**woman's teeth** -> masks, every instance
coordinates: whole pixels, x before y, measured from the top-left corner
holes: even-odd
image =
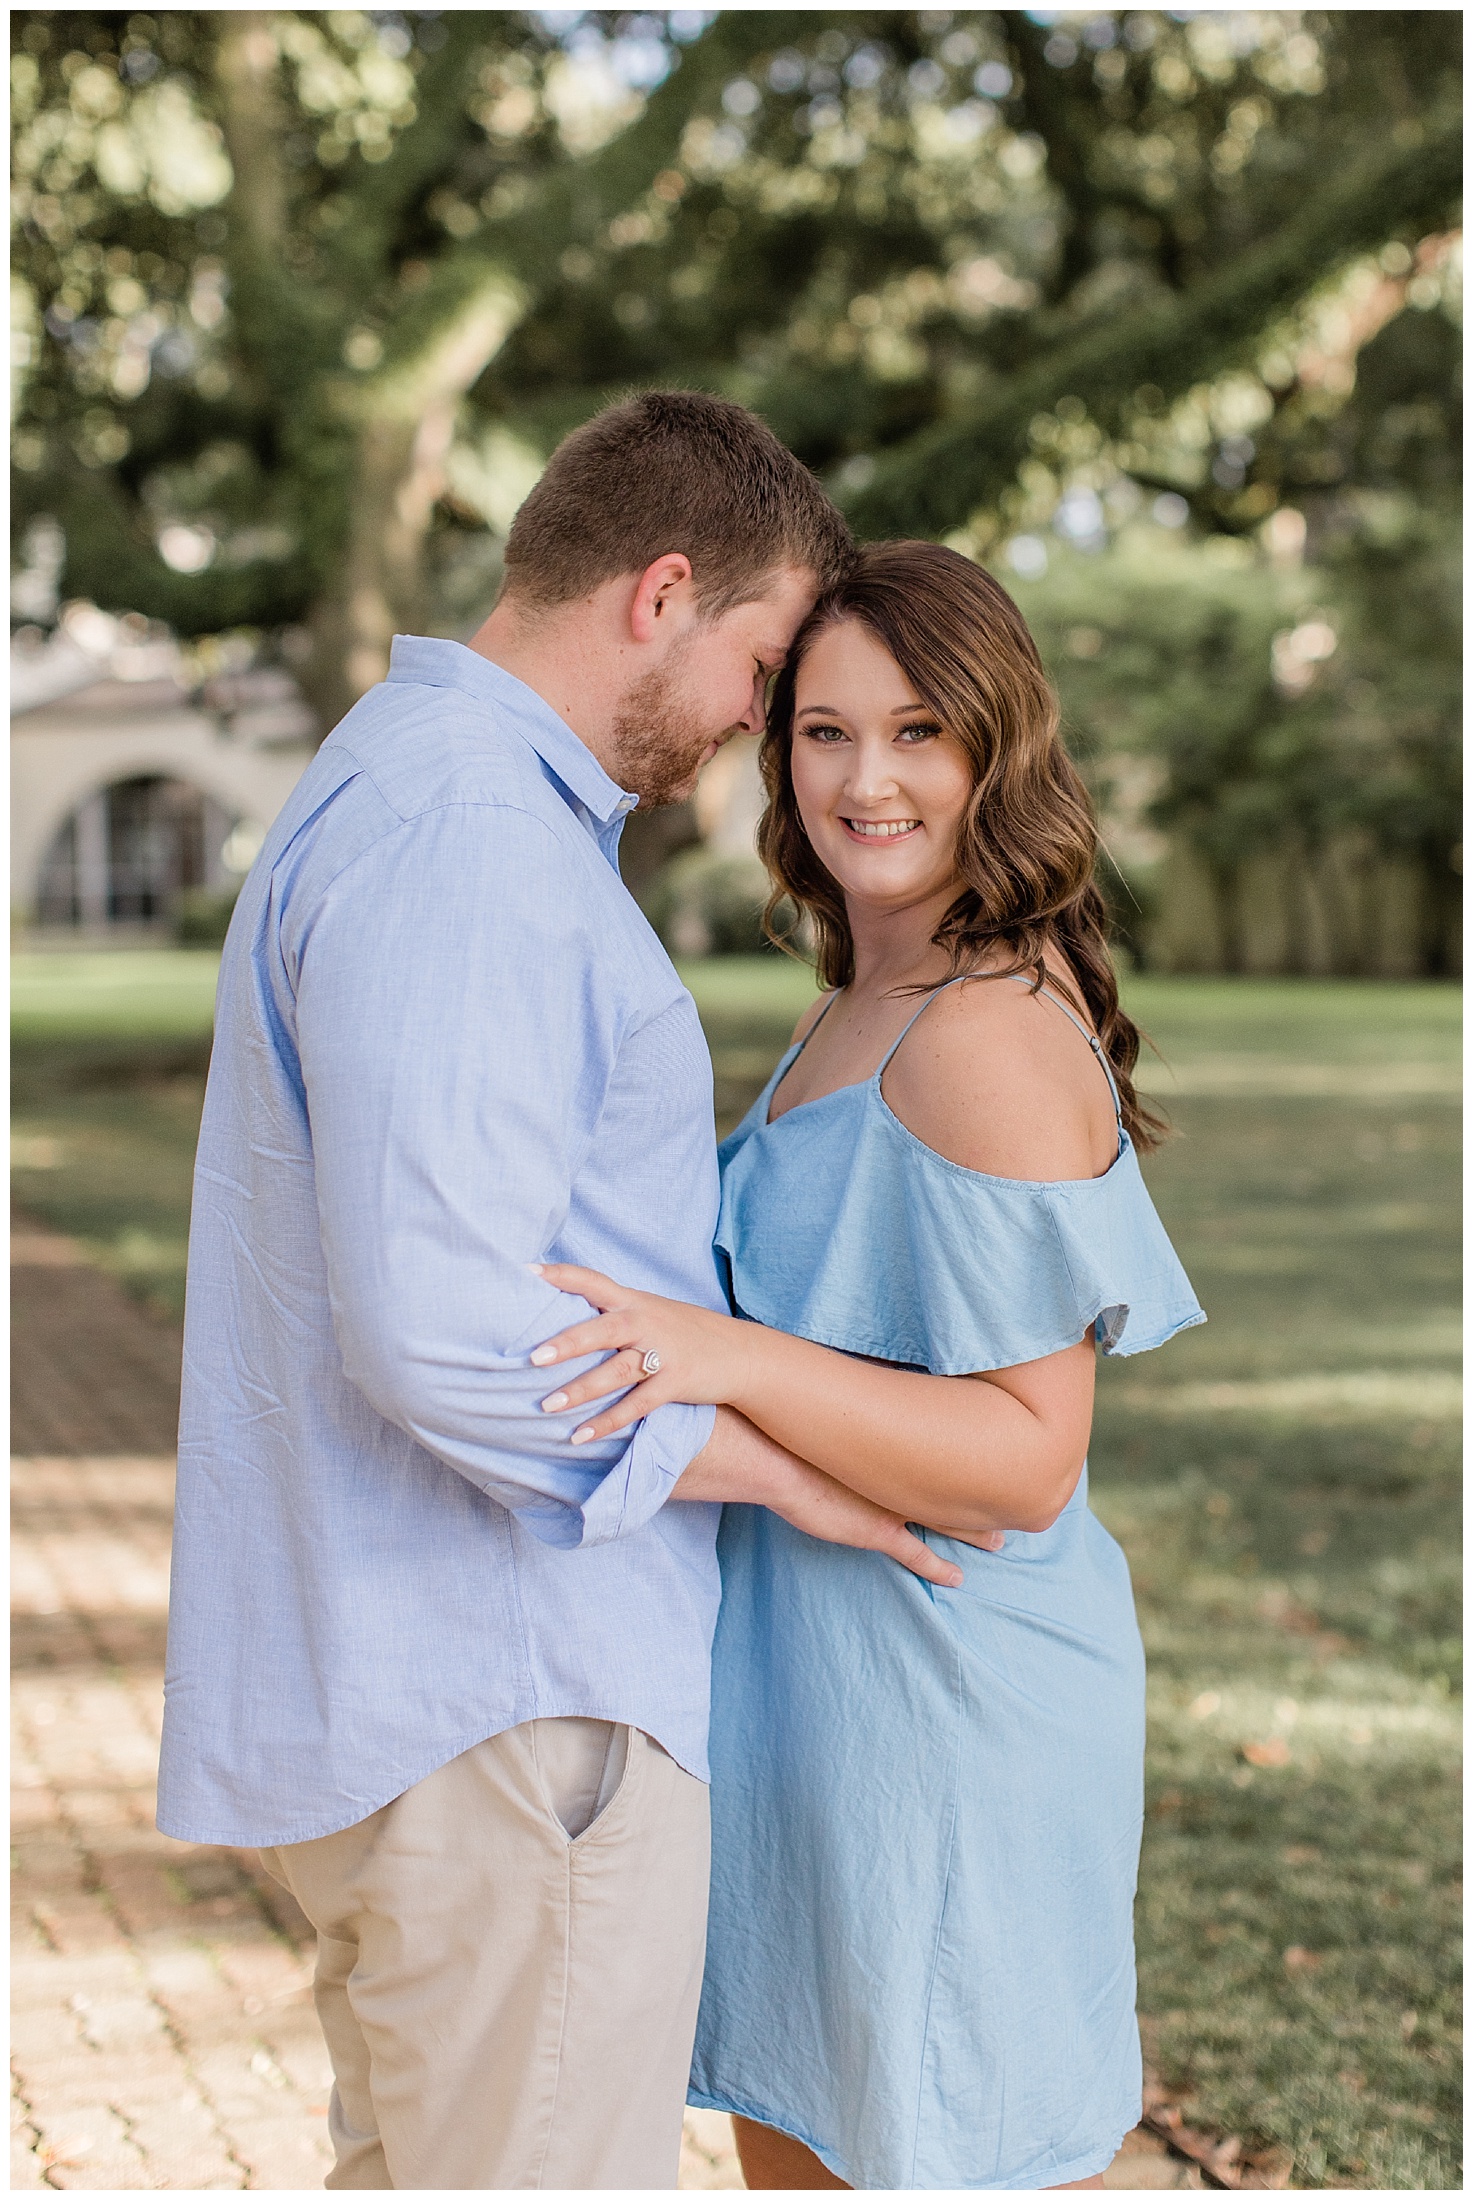
[[[862,837],[877,839],[889,839],[906,836],[918,828],[921,821],[915,819],[896,821],[862,821],[848,817],[843,821],[850,831]]]

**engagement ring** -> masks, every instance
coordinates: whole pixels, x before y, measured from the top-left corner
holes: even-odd
[[[659,1372],[662,1363],[657,1351],[651,1349],[644,1352],[641,1363],[643,1373],[647,1376],[651,1376]]]

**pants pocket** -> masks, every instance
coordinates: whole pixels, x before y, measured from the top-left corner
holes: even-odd
[[[626,1725],[581,1716],[530,1721],[532,1745],[543,1793],[567,1840],[577,1841],[596,1824],[620,1790],[627,1775],[632,1729]]]

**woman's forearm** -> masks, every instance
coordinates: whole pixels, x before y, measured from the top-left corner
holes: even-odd
[[[667,1401],[728,1405],[799,1459],[899,1517],[964,1536],[1004,1529],[1036,1530],[1049,1526],[1073,1493],[1086,1455],[1093,1401],[1094,1353],[1089,1338],[1032,1362],[977,1376],[938,1376],[894,1369],[703,1307],[635,1291],[599,1273],[567,1263],[544,1263],[538,1271],[558,1289],[581,1295],[602,1311],[532,1350],[532,1363],[546,1367],[592,1353],[609,1355],[544,1398],[543,1411],[561,1413],[621,1394],[571,1431],[574,1446],[623,1429]]]
[[[1087,1449],[1093,1384],[1093,1352],[1087,1344],[999,1379],[936,1376],[890,1369],[751,1324],[742,1358],[741,1393],[727,1400],[784,1447],[903,1517],[945,1530],[1040,1529],[1052,1524],[1077,1483]]]

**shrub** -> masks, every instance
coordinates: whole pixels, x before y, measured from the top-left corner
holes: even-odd
[[[645,898],[646,912],[669,953],[689,957],[757,953],[767,946],[761,927],[761,912],[769,889],[765,871],[755,854],[727,854],[700,845],[676,855],[663,866]]]
[[[194,889],[181,893],[175,905],[173,923],[174,937],[178,945],[190,947],[215,947],[223,944],[238,893],[238,887],[222,892]]]

